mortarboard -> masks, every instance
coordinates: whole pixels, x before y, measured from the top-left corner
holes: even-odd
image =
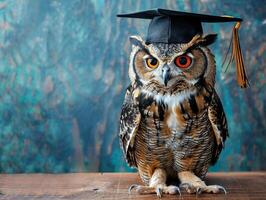
[[[229,62],[230,63],[234,57],[234,59],[236,66],[237,76],[237,80],[239,85],[244,88],[248,86],[248,79],[247,79],[244,67],[243,59],[239,42],[238,31],[240,27],[241,18],[237,18],[230,16],[218,16],[201,14],[184,12],[162,9],[156,9],[152,10],[149,10],[132,13],[122,14],[118,14],[117,17],[132,18],[146,19],[150,19],[151,21],[149,25],[146,40],[146,44],[155,43],[187,43],[192,40],[195,35],[202,35],[203,31],[201,23],[204,22],[210,23],[229,22],[237,22],[233,29],[233,36],[232,40],[233,42],[232,55]]]

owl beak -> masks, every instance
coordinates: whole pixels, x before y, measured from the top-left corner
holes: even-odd
[[[165,86],[167,86],[167,84],[170,79],[170,69],[168,65],[164,65],[162,69],[162,76],[164,83]]]

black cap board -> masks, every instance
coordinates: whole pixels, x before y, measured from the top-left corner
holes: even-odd
[[[239,22],[243,19],[229,16],[218,16],[201,14],[184,12],[163,9],[157,8],[159,9],[149,10],[139,12],[123,14],[118,14],[117,17],[147,19],[151,19],[148,29],[148,33],[146,39],[146,43],[186,43],[190,41],[196,34],[202,34],[203,32],[201,22],[209,22],[213,23],[220,22]]]

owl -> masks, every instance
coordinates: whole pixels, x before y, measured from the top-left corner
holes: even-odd
[[[130,36],[132,47],[129,64],[129,72],[130,84],[127,89],[121,113],[119,139],[126,160],[129,166],[137,168],[144,185],[132,185],[129,190],[135,189],[140,194],[156,193],[160,197],[164,194],[180,194],[180,187],[184,188],[189,193],[217,193],[226,189],[219,185],[206,185],[203,180],[210,166],[216,163],[228,134],[226,119],[221,102],[214,87],[215,83],[215,59],[208,46],[216,40],[216,34],[205,35],[197,34],[188,43],[147,43],[139,36]],[[167,185],[169,179],[179,179],[180,185]]]

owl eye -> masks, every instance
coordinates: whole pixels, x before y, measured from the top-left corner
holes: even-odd
[[[147,58],[146,61],[147,64],[149,68],[150,68],[154,69],[158,67],[159,63],[157,59],[155,58]]]
[[[174,63],[175,61],[175,65],[180,68],[184,68],[183,69],[187,68],[191,65],[192,61],[191,57],[190,57],[187,55],[183,55],[176,57]]]

